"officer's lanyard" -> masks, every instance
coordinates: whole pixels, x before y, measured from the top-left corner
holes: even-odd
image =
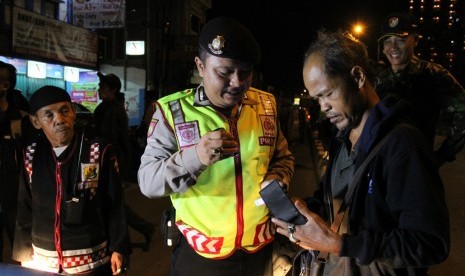
[[[78,180],[79,170],[80,172],[80,166],[82,151],[84,136],[84,131],[81,136],[81,138],[79,152],[78,160],[76,168],[76,172],[74,180],[73,189],[73,196],[72,200],[75,201],[79,201],[79,198],[76,197],[76,188]]]
[[[239,104],[235,106],[231,112],[230,118],[233,119],[238,119],[239,116],[243,105],[244,104],[240,103]]]
[[[230,111],[227,109],[220,108],[213,105],[211,105],[212,108],[219,113],[230,122],[232,120],[237,121],[241,111],[243,104],[241,103],[238,104],[236,104]]]

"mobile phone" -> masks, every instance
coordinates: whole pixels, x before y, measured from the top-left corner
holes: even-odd
[[[259,192],[263,200],[273,216],[281,220],[298,225],[305,224],[307,220],[297,209],[287,193],[278,181],[274,180],[271,182]]]

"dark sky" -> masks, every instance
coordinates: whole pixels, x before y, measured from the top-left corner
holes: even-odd
[[[301,78],[302,55],[315,36],[318,29],[322,27],[330,30],[349,29],[356,21],[362,21],[367,25],[366,34],[359,38],[367,44],[370,53],[375,59],[376,47],[376,37],[380,28],[381,20],[390,13],[400,11],[408,11],[408,0],[391,0],[387,1],[373,0],[289,0],[285,1],[277,0],[212,0],[212,8],[207,15],[207,19],[217,16],[228,16],[238,20],[248,27],[255,36],[262,50],[262,61],[256,68],[264,73],[265,83],[274,86],[278,89],[288,91],[291,95],[304,87]]]

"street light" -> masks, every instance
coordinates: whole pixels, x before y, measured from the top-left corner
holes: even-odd
[[[355,23],[357,24],[353,25],[353,29],[352,27],[353,33],[357,36],[359,36],[363,34],[364,32],[365,26],[361,23]]]

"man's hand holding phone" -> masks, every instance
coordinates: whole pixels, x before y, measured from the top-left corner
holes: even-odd
[[[273,180],[268,184],[262,185],[262,189],[260,192],[261,197],[273,216],[279,219],[293,224],[300,225],[305,224],[307,220],[302,214],[298,211],[293,202],[287,193],[284,187],[281,186],[277,180]]]

